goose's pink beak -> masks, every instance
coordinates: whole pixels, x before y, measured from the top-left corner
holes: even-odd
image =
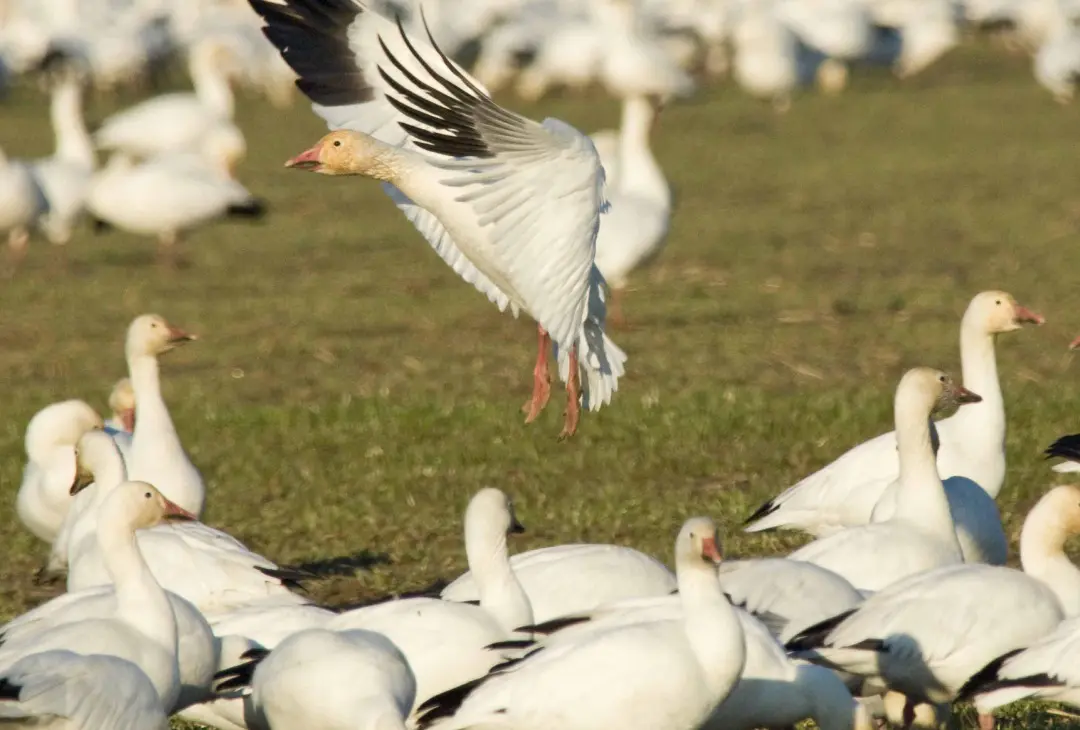
[[[177,327],[170,326],[168,329],[169,341],[170,344],[178,344],[199,339],[196,335],[187,332]]]
[[[1022,324],[1028,323],[1030,324],[1041,325],[1045,323],[1045,318],[1041,315],[1021,305],[1017,305],[1014,310],[1016,322]]]
[[[702,557],[710,560],[714,563],[718,563],[722,562],[722,556],[714,537],[707,537],[702,540]]]
[[[1070,342],[1069,347],[1070,350],[1074,350],[1080,348],[1080,335]]]
[[[132,433],[134,430],[136,414],[134,408],[122,410],[119,414],[121,422],[125,430]]]
[[[284,165],[288,168],[293,168],[318,172],[321,168],[321,164],[319,157],[321,150],[321,143],[288,160]]]
[[[164,515],[166,520],[175,521],[197,521],[197,516],[165,498],[165,508]]]

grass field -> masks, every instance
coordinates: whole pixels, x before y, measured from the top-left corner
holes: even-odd
[[[26,420],[48,402],[78,396],[103,409],[111,383],[124,374],[124,328],[135,315],[152,310],[201,336],[163,361],[165,393],[185,445],[208,481],[208,519],[280,563],[311,563],[345,556],[369,567],[312,586],[317,599],[338,601],[422,586],[465,569],[460,518],[470,494],[483,485],[511,492],[528,531],[515,550],[577,540],[629,544],[668,560],[674,534],[685,517],[703,512],[721,521],[730,557],[782,552],[802,542],[796,535],[743,535],[738,525],[759,503],[859,441],[891,427],[892,392],[903,369],[925,363],[959,374],[957,325],[972,294],[1000,287],[1048,318],[1046,326],[1002,337],[998,357],[1009,418],[1007,481],[1000,500],[1014,546],[1025,511],[1055,480],[1039,453],[1054,437],[1080,428],[1077,364],[1065,346],[1080,330],[1079,235],[1080,106],[1058,107],[1032,80],[1029,61],[987,43],[970,44],[918,78],[901,83],[878,71],[857,71],[850,91],[836,98],[805,94],[784,117],[723,83],[665,111],[656,136],[656,153],[675,189],[677,202],[668,248],[652,268],[638,275],[625,303],[630,328],[612,333],[631,358],[613,407],[584,416],[577,438],[560,444],[561,402],[557,397],[538,423],[525,427],[518,409],[529,393],[535,342],[533,322],[502,315],[440,262],[373,183],[359,179],[330,179],[284,170],[281,163],[325,133],[304,102],[281,112],[256,99],[241,99],[239,121],[248,135],[249,155],[239,176],[272,207],[262,224],[224,224],[196,232],[184,244],[185,268],[171,273],[154,266],[154,244],[125,234],[80,232],[63,265],[45,243],[35,243],[20,274],[0,284],[0,378],[6,387],[0,433],[0,528],[0,617],[9,617],[42,599],[30,582],[46,551],[19,523],[14,512]],[[45,155],[52,146],[42,95],[25,88],[0,105],[0,144],[10,156]],[[617,124],[616,102],[568,98],[514,107],[533,116],[555,115],[589,131]],[[1021,712],[1017,728],[1065,722]],[[88,107],[91,120],[103,118],[117,103],[96,99]]]

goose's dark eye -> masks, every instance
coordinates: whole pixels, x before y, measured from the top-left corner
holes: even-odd
[[[995,301],[995,304],[999,306],[1002,304],[1002,301],[999,299]]]
[[[341,145],[341,141],[339,140],[335,140],[332,144],[336,147],[340,147]]]
[[[152,495],[151,494],[150,492],[146,492],[144,496],[145,496],[146,499],[150,499]]]
[[[939,375],[939,380],[941,383],[945,383],[947,379],[945,375],[941,375],[940,377]]]
[[[155,322],[151,324],[152,329],[153,328],[157,328],[158,326],[159,325]]]

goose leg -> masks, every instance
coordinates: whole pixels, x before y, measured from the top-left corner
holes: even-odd
[[[533,422],[539,415],[546,405],[550,397],[550,373],[548,357],[551,346],[550,335],[542,326],[538,325],[538,350],[536,362],[533,373],[534,377],[534,387],[532,397],[521,409],[527,413],[525,424]]]
[[[580,415],[580,379],[576,344],[570,354],[570,362],[569,377],[567,383],[567,405],[565,413],[564,426],[560,435],[560,440],[571,436],[576,432]]]
[[[978,723],[980,730],[994,730],[995,724],[995,720],[992,713],[978,713]]]
[[[18,266],[25,256],[28,247],[29,237],[29,231],[24,227],[17,227],[10,231],[8,237],[8,253],[9,261],[13,267]]]
[[[623,307],[623,290],[620,288],[612,288],[610,295],[610,304],[608,318],[612,325],[620,329],[624,329],[627,324]]]
[[[172,231],[166,231],[161,234],[159,238],[158,249],[158,263],[166,269],[174,269],[177,267],[176,254],[176,245],[178,237],[176,233]]]

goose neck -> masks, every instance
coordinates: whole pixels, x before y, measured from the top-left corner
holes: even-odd
[[[703,561],[698,564],[679,566],[677,580],[684,611],[684,627],[691,649],[699,663],[710,689],[723,691],[732,684],[741,672],[745,657],[745,644],[738,615],[720,586],[715,567]]]
[[[996,362],[995,335],[987,333],[984,327],[965,319],[961,327],[960,343],[963,385],[981,396],[982,400],[978,403],[963,406],[953,418],[971,424],[974,429],[980,432],[991,432],[995,436],[991,440],[996,448],[1000,448],[1005,438],[1005,419],[1003,399]]]
[[[648,99],[642,96],[632,96],[624,100],[619,138],[619,148],[620,178],[617,186],[622,191],[640,194],[665,205],[670,205],[670,193],[666,179],[651,150],[650,137],[656,118],[656,110]]]
[[[918,399],[906,398],[902,392],[898,392],[895,406],[897,447],[899,464],[898,491],[894,519],[909,523],[923,530],[955,543],[955,530],[949,506],[937,468],[932,442],[930,416],[930,406]]]
[[[533,615],[529,600],[510,563],[505,534],[493,535],[477,534],[479,530],[474,530],[466,535],[466,551],[469,567],[475,579],[479,594],[481,607],[485,610],[509,633],[520,627],[533,624]]]
[[[135,530],[114,523],[108,510],[99,514],[97,539],[104,566],[113,583],[117,601],[117,615],[149,638],[175,650],[176,642],[176,632],[175,619],[167,596],[153,575],[139,548]]]
[[[136,408],[136,426],[134,438],[140,433],[149,429],[174,431],[169,414],[161,393],[159,367],[157,357],[150,355],[139,355],[128,358],[129,374],[135,396]]]
[[[1053,588],[1062,573],[1076,574],[1080,573],[1064,553],[1064,545],[1070,534],[1070,527],[1056,505],[1052,501],[1037,503],[1024,522],[1020,539],[1020,557],[1023,570],[1030,575],[1048,584]]]
[[[196,49],[193,53],[189,65],[189,70],[197,97],[209,109],[222,118],[232,119],[234,111],[234,96],[229,83],[223,72],[217,66],[215,60],[215,54],[205,49]]]
[[[82,94],[80,86],[73,80],[65,80],[54,89],[50,107],[51,119],[56,139],[56,155],[62,160],[76,164],[88,170],[92,170],[94,166],[94,155],[92,143],[84,122],[82,110]]]

